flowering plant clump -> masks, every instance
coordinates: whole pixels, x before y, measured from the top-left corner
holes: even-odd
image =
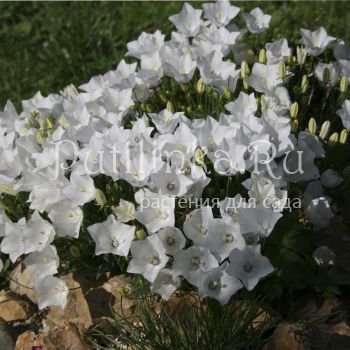
[[[260,51],[250,45],[254,37],[268,28],[271,17],[258,7],[243,15],[248,29],[240,29],[233,23],[241,10],[225,1],[203,5],[201,10],[184,3],[182,11],[169,18],[176,28],[168,41],[158,29],[154,34],[142,33],[138,39],[127,44],[127,55],[135,60],[123,59],[114,70],[93,78],[78,90],[71,84],[60,93],[43,97],[39,92],[31,99],[22,102],[23,110],[19,115],[10,101],[0,116],[0,180],[1,206],[0,223],[1,251],[14,263],[20,259],[35,274],[39,308],[51,305],[65,306],[68,288],[56,275],[60,267],[60,251],[79,256],[93,244],[95,255],[117,256],[119,267],[132,274],[141,274],[153,290],[167,300],[178,288],[197,289],[199,295],[214,298],[224,304],[241,289],[253,290],[261,279],[276,271],[270,278],[271,287],[279,277],[286,286],[311,283],[322,289],[317,267],[332,264],[336,254],[327,246],[319,244],[315,238],[325,231],[337,208],[329,194],[342,198],[335,188],[344,184],[344,180],[338,173],[341,163],[334,163],[334,151],[346,146],[347,132],[350,128],[350,103],[348,89],[350,74],[350,49],[339,39],[329,36],[324,28],[313,31],[301,29],[301,41],[292,47],[285,38],[269,42]],[[291,279],[291,264],[310,276]],[[75,242],[80,239],[84,242],[79,249]]]

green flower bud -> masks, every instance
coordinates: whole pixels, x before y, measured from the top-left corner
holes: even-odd
[[[146,104],[146,112],[151,113],[153,112],[153,106],[150,104]]]
[[[69,249],[71,255],[75,258],[79,258],[80,256],[80,252],[79,248],[75,246],[71,246]]]
[[[324,84],[328,84],[330,81],[330,72],[329,68],[326,67],[323,71],[323,82]]]
[[[340,80],[340,90],[342,93],[346,93],[348,89],[349,82],[348,77],[344,76],[342,76]]]
[[[279,63],[279,75],[281,79],[284,79],[286,75],[286,66],[284,62],[283,61]]]
[[[144,240],[147,236],[146,232],[142,229],[138,229],[140,230],[137,230],[135,234],[138,241],[139,240]]]
[[[45,135],[43,131],[41,130],[40,130],[36,132],[36,140],[39,145],[42,145],[43,141],[45,137]]]
[[[304,47],[297,47],[297,61],[299,65],[303,65],[305,63],[307,55],[307,52]]]
[[[296,57],[294,56],[288,56],[287,60],[287,64],[290,65],[291,65],[296,61]]]
[[[294,134],[295,133],[298,131],[298,125],[299,123],[297,119],[293,119],[291,122],[291,130]]]
[[[66,115],[62,115],[59,119],[59,121],[58,121],[61,126],[65,129],[67,129],[69,126],[67,119],[65,116]]]
[[[205,154],[201,148],[197,148],[195,151],[195,156],[194,154],[195,162],[199,165],[204,165],[204,160]]]
[[[197,107],[199,112],[203,112],[204,108],[203,110],[203,105],[199,104],[198,107]]]
[[[243,88],[246,90],[248,90],[249,86],[247,80],[248,79],[243,79]]]
[[[242,78],[245,79],[250,73],[249,67],[246,61],[242,61],[241,66],[241,71],[240,73]]]
[[[307,75],[303,75],[301,83],[301,93],[305,93],[308,89],[309,85],[309,80]]]
[[[107,202],[106,196],[104,194],[100,189],[96,189],[96,200],[97,204],[101,207],[103,207]]]
[[[186,109],[187,114],[189,115],[193,113],[193,110],[191,106],[188,106]]]
[[[290,110],[290,114],[291,118],[296,118],[298,116],[298,112],[299,108],[298,102],[294,102],[291,106]]]
[[[343,129],[340,134],[340,142],[341,144],[345,144],[347,141],[348,133],[347,129]]]
[[[322,124],[321,129],[319,133],[319,138],[322,140],[326,139],[329,133],[330,129],[330,121],[326,121]]]
[[[167,102],[166,109],[172,113],[176,113],[175,112],[174,106],[170,100]]]
[[[227,86],[224,91],[224,96],[228,99],[230,99],[232,95],[230,90]]]
[[[207,91],[208,93],[208,95],[213,95],[214,93],[214,89],[212,87],[208,87]]]
[[[203,94],[205,90],[206,86],[201,78],[200,78],[197,83],[196,86],[196,90],[199,94]]]
[[[261,49],[259,53],[259,59],[258,57],[259,63],[264,64],[266,64],[267,60],[266,54],[266,50],[265,49]]]
[[[339,134],[336,132],[335,132],[329,137],[329,141],[328,142],[331,147],[332,147],[337,143],[339,138]]]
[[[0,184],[0,193],[4,193],[12,196],[16,196],[17,194],[18,193],[14,190],[13,190],[11,186],[4,184]]]
[[[310,133],[315,134],[317,129],[317,124],[315,119],[314,118],[310,118],[308,125],[308,129]]]

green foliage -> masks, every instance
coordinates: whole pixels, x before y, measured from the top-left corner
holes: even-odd
[[[266,318],[261,307],[261,303],[255,300],[246,303],[242,302],[233,303],[228,306],[223,307],[215,301],[207,299],[200,301],[187,295],[182,295],[175,306],[170,303],[156,301],[155,297],[146,297],[139,300],[138,307],[140,316],[139,322],[132,322],[127,318],[120,315],[115,315],[114,319],[110,324],[109,331],[103,330],[97,327],[90,330],[90,341],[95,349],[121,349],[123,345],[136,350],[200,350],[211,349],[215,350],[262,349],[271,328],[276,320],[274,317]]]

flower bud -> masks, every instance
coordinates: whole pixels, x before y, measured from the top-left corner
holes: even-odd
[[[303,75],[301,83],[301,93],[305,93],[308,89],[309,85],[309,80],[307,75]]]
[[[329,138],[329,142],[328,142],[331,147],[332,147],[337,143],[339,138],[339,134],[336,132],[334,132]]]
[[[195,156],[194,154],[195,161],[198,165],[202,165],[204,164],[204,160],[205,154],[201,148],[197,148],[195,151]]]
[[[174,106],[170,100],[167,102],[166,109],[172,113],[176,113],[175,112]]]
[[[65,129],[67,129],[69,126],[67,119],[65,116],[66,115],[62,115],[59,119],[59,124]]]
[[[319,138],[322,140],[326,139],[329,133],[330,129],[330,121],[326,121],[322,124],[321,129],[319,133]]]
[[[297,119],[293,119],[291,123],[291,130],[294,134],[295,133],[298,131],[298,125],[299,123]]]
[[[47,119],[40,119],[39,121],[40,129],[45,130],[48,128],[48,123]]]
[[[18,193],[14,190],[13,190],[11,186],[4,184],[0,184],[0,193],[4,193],[12,196],[16,196],[17,194]]]
[[[107,200],[104,194],[100,189],[96,189],[96,201],[99,206],[102,207],[107,203]]]
[[[266,54],[266,50],[265,49],[261,49],[259,53],[259,59],[258,57],[259,63],[264,64],[266,64],[267,60]]]
[[[38,122],[32,114],[29,118],[29,126],[30,128],[34,128],[38,129],[40,126]]]
[[[323,82],[324,84],[328,84],[330,81],[330,71],[328,67],[326,67],[323,71]]]
[[[310,133],[315,134],[317,129],[317,127],[316,120],[314,118],[310,118],[308,125],[308,129]]]
[[[146,232],[142,229],[138,229],[140,230],[137,230],[135,234],[137,239],[140,240],[144,240],[147,236]]]
[[[208,90],[208,95],[213,95],[214,93],[214,89],[212,87],[208,87],[207,92]]]
[[[197,108],[199,112],[203,112],[203,105],[201,104],[199,104]]]
[[[290,114],[291,118],[296,118],[298,115],[298,111],[299,107],[298,102],[294,102],[291,106],[290,110]]]
[[[291,55],[289,57],[288,55],[287,62],[288,66],[289,65],[293,64],[296,60],[296,57]]]
[[[284,62],[283,61],[279,63],[279,75],[281,79],[284,79],[286,75],[286,66]]]
[[[340,80],[340,90],[342,93],[346,93],[348,89],[349,82],[348,77],[344,76],[342,76]]]
[[[343,129],[340,134],[340,138],[339,142],[342,144],[345,144],[347,141],[348,133],[347,129]]]
[[[240,73],[242,78],[245,79],[250,73],[249,67],[246,61],[243,60],[241,64],[241,71]]]
[[[45,138],[44,133],[42,130],[38,130],[36,133],[36,140],[39,145],[42,145],[44,138]]]
[[[152,105],[148,103],[147,105],[146,103],[146,112],[151,113],[153,112],[153,106]]]
[[[199,94],[203,94],[205,90],[206,87],[202,79],[200,78],[197,83],[196,86],[196,90]]]
[[[79,248],[75,246],[71,246],[69,249],[71,255],[75,258],[79,258],[80,256],[80,252]]]
[[[303,65],[305,62],[307,56],[307,52],[304,47],[297,47],[297,61],[299,65]]]
[[[189,115],[193,113],[193,110],[191,106],[188,106],[186,109],[187,114]]]
[[[228,99],[232,98],[231,97],[231,92],[229,88],[227,86],[224,91],[224,96]]]
[[[246,90],[248,90],[249,86],[247,80],[245,79],[243,79],[243,88]]]

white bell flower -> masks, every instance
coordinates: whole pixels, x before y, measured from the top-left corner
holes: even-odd
[[[64,308],[67,301],[68,289],[64,282],[60,279],[56,277],[51,276],[47,276],[37,281],[34,286],[34,290],[38,295],[38,308],[41,310],[49,306],[55,305]]]
[[[25,258],[23,262],[27,269],[32,271],[34,274],[36,279],[39,279],[48,276],[56,274],[59,264],[59,257],[57,254],[56,246],[50,245],[44,248],[41,252],[34,252],[30,254]]]
[[[158,231],[158,235],[164,246],[166,254],[171,255],[173,255],[184,248],[185,247],[186,239],[182,233],[178,228],[174,227],[167,227],[163,228]]]
[[[322,26],[317,30],[312,32],[312,31],[305,29],[300,29],[301,37],[301,43],[305,45],[305,48],[309,55],[313,56],[317,56],[323,53],[329,45],[334,42],[336,38],[329,36],[324,28]]]
[[[115,214],[120,222],[124,223],[135,219],[135,207],[133,203],[122,199],[120,199],[119,205],[113,209],[114,214]]]
[[[27,222],[23,228],[24,246],[24,251],[26,254],[31,253],[37,251],[41,251],[47,246],[51,244],[54,239],[55,235],[55,231],[53,226],[47,221],[42,218],[37,211],[32,214],[31,219]]]
[[[207,3],[202,5],[204,12],[206,18],[212,23],[218,27],[225,26],[234,18],[236,17],[240,10],[240,7],[232,6],[229,1],[225,0],[221,0],[214,3]]]
[[[173,272],[174,276],[182,276],[192,284],[198,287],[200,282],[201,273],[209,271],[214,268],[218,267],[218,262],[216,258],[210,252],[207,248],[192,246],[186,250],[182,250],[175,254],[174,258],[173,267]]]
[[[246,23],[248,30],[252,33],[259,33],[265,30],[269,27],[269,23],[271,19],[271,15],[265,14],[263,12],[259,7],[255,7],[250,13],[245,13],[244,15]]]
[[[267,63],[270,64],[276,64],[287,60],[287,59],[291,54],[291,49],[289,48],[287,40],[283,38],[275,41],[271,43],[267,43],[265,47],[266,47],[266,51]]]
[[[213,219],[212,207],[208,206],[205,206],[194,210],[188,215],[186,217],[185,221],[183,225],[183,230],[186,236],[193,241],[195,245],[200,246],[205,246],[208,235],[208,226]]]
[[[226,259],[229,255],[233,249],[237,249],[242,250],[245,246],[245,241],[242,235],[241,236],[239,225],[222,219],[214,219],[209,223],[208,230],[208,235],[206,243],[206,246],[210,251],[220,262]]]
[[[151,175],[151,179],[155,186],[159,191],[160,194],[169,196],[170,197],[181,197],[185,195],[190,187],[193,185],[193,181],[187,177],[181,174],[179,174],[164,172],[166,173],[155,173]]]
[[[133,241],[131,245],[131,252],[132,258],[128,265],[127,272],[130,273],[135,273],[142,274],[149,282],[154,282],[160,272],[166,265],[169,259],[165,254],[165,250],[162,243],[160,239],[157,235],[152,235],[143,240]]]
[[[16,262],[17,258],[25,253],[24,238],[23,227],[26,225],[25,218],[23,218],[16,223],[12,223],[11,221],[5,223],[4,232],[5,230],[5,236],[2,241],[0,247],[2,253],[8,254],[12,263]]]
[[[69,199],[73,207],[81,206],[95,199],[96,191],[92,178],[88,175],[79,175],[72,171],[70,178],[70,184],[66,186],[62,189],[62,193]]]
[[[279,64],[266,65],[259,63],[254,63],[251,75],[247,79],[248,84],[258,92],[264,93],[268,93],[276,87],[282,85],[282,80],[279,73]]]
[[[96,255],[107,254],[112,254],[122,256],[127,256],[129,252],[131,243],[133,241],[135,232],[135,227],[121,223],[116,220],[113,215],[109,215],[107,219],[104,222],[91,225],[87,228],[89,232],[96,244],[95,253]]]
[[[340,117],[342,121],[344,128],[347,128],[345,129],[350,130],[350,100],[345,100],[342,105],[341,109],[336,112]]]
[[[324,86],[330,87],[334,87],[337,84],[341,74],[341,69],[338,63],[334,62],[335,63],[326,63],[318,62],[318,63],[315,69],[315,74],[317,78],[321,83]],[[327,69],[329,73],[328,80],[329,81],[325,81],[325,70]]]
[[[126,55],[135,57],[139,58],[143,55],[149,55],[159,51],[163,45],[164,41],[165,35],[158,30],[153,34],[142,32],[138,39],[127,44],[128,51]]]
[[[80,207],[72,207],[68,200],[65,200],[53,206],[50,210],[48,214],[49,217],[52,222],[58,236],[70,236],[78,239],[80,229],[83,219],[83,213]]]
[[[173,276],[173,271],[169,269],[163,268],[159,273],[155,280],[152,284],[151,287],[151,291],[161,295],[162,299],[165,300],[169,300],[170,298],[176,290],[180,287],[181,283],[181,279],[178,277]]]
[[[199,31],[201,24],[201,18],[202,10],[198,10],[193,8],[189,3],[185,3],[180,13],[170,16],[169,19],[176,27],[179,33],[185,34],[187,36],[191,37],[197,35]]]
[[[137,220],[141,223],[146,226],[147,230],[151,233],[155,233],[160,229],[168,226],[173,227],[175,223],[175,217],[174,213],[175,203],[175,198],[157,194],[150,191],[146,189],[140,190],[135,194],[135,199],[139,205],[136,211],[135,216]]]
[[[178,125],[180,116],[183,115],[183,112],[172,113],[166,109],[165,109],[158,113],[150,113],[149,116],[151,117],[152,121],[160,134],[169,134],[173,133]]]
[[[204,297],[210,297],[216,299],[223,305],[229,302],[231,296],[235,294],[237,291],[243,287],[242,283],[237,278],[230,275],[225,271],[227,269],[228,263],[224,263],[219,267],[213,269],[207,272],[202,272],[200,277],[200,281],[198,291],[199,296]]]
[[[257,284],[260,279],[266,276],[274,271],[274,267],[272,265],[266,257],[261,255],[260,250],[260,245],[253,246],[247,246],[243,251],[237,250],[232,251],[229,258],[230,264],[226,271],[230,275],[235,277],[240,280],[247,289],[248,290],[252,290]]]
[[[322,183],[322,185],[328,188],[334,188],[338,186],[342,183],[344,179],[335,171],[332,169],[328,169],[322,173],[320,177],[320,179]]]

